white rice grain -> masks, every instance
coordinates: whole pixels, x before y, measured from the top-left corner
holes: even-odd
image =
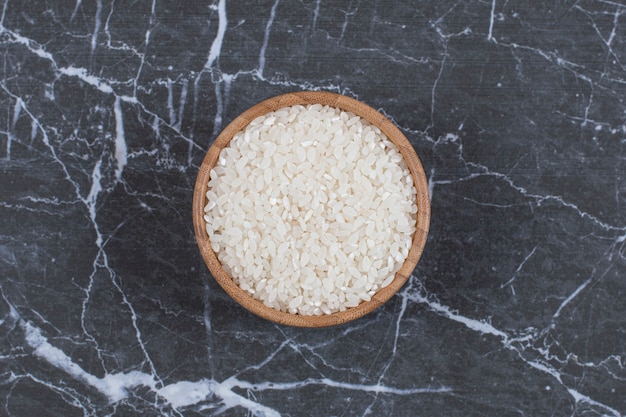
[[[401,154],[379,129],[354,114],[330,107],[317,105],[287,107],[256,118],[221,151],[216,167],[211,171],[205,211],[206,228],[212,247],[226,271],[242,289],[268,306],[291,314],[320,315],[343,311],[369,300],[380,289],[390,284],[408,255],[416,225],[416,192],[411,175]]]

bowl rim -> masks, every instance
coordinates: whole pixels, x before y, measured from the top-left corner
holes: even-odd
[[[324,327],[333,326],[355,320],[377,309],[385,303],[406,283],[422,255],[428,235],[430,223],[430,201],[427,178],[420,160],[412,145],[398,127],[385,116],[365,103],[343,95],[322,91],[297,91],[272,97],[252,106],[239,115],[222,130],[208,150],[200,166],[193,193],[192,212],[196,241],[204,261],[212,275],[221,287],[241,306],[256,315],[279,324],[297,327]],[[230,141],[235,134],[245,128],[251,121],[264,114],[284,107],[309,104],[319,104],[331,106],[360,116],[379,128],[398,149],[405,160],[413,178],[416,191],[416,202],[418,207],[416,229],[408,256],[392,282],[386,287],[379,290],[371,299],[347,310],[319,316],[310,316],[288,313],[266,306],[241,289],[225,271],[211,247],[204,218],[204,210],[211,169],[215,166],[221,151]]]

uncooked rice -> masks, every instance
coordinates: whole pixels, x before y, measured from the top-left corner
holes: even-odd
[[[416,227],[416,192],[409,169],[396,147],[378,128],[356,115],[332,107],[316,105],[286,107],[256,118],[223,149],[215,166],[211,171],[205,211],[206,228],[212,248],[225,270],[242,289],[268,306],[291,314],[320,315],[343,311],[370,299],[376,292],[390,284],[407,257]]]

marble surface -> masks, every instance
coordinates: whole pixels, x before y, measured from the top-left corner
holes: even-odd
[[[524,1],[232,1],[3,1],[0,22],[0,416],[625,416],[626,408],[626,6],[612,0]],[[200,257],[192,230],[191,199],[198,166],[217,133],[243,110],[270,96],[303,89],[334,91],[362,100],[389,116],[405,133],[422,159],[432,194],[432,226],[425,252],[407,285],[382,308],[350,324],[315,330],[277,326],[252,315],[235,304],[214,281]]]

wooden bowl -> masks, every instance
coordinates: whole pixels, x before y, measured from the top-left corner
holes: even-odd
[[[254,314],[280,324],[301,327],[323,327],[336,325],[357,319],[381,306],[393,296],[405,283],[417,264],[426,242],[430,220],[430,204],[427,180],[421,163],[411,144],[396,126],[382,114],[367,105],[349,97],[327,92],[310,92],[306,91],[286,94],[268,99],[252,107],[233,120],[219,135],[208,151],[200,167],[194,190],[192,213],[196,238],[202,256],[211,273],[224,290],[237,302]],[[242,130],[254,119],[269,112],[293,105],[305,105],[317,103],[333,107],[356,114],[379,128],[397,147],[404,158],[413,177],[416,190],[418,207],[416,229],[408,256],[390,285],[379,290],[371,299],[345,311],[321,316],[310,316],[286,313],[264,305],[239,287],[225,271],[211,247],[204,218],[204,210],[211,169],[215,166],[220,152],[226,146],[236,133]]]

